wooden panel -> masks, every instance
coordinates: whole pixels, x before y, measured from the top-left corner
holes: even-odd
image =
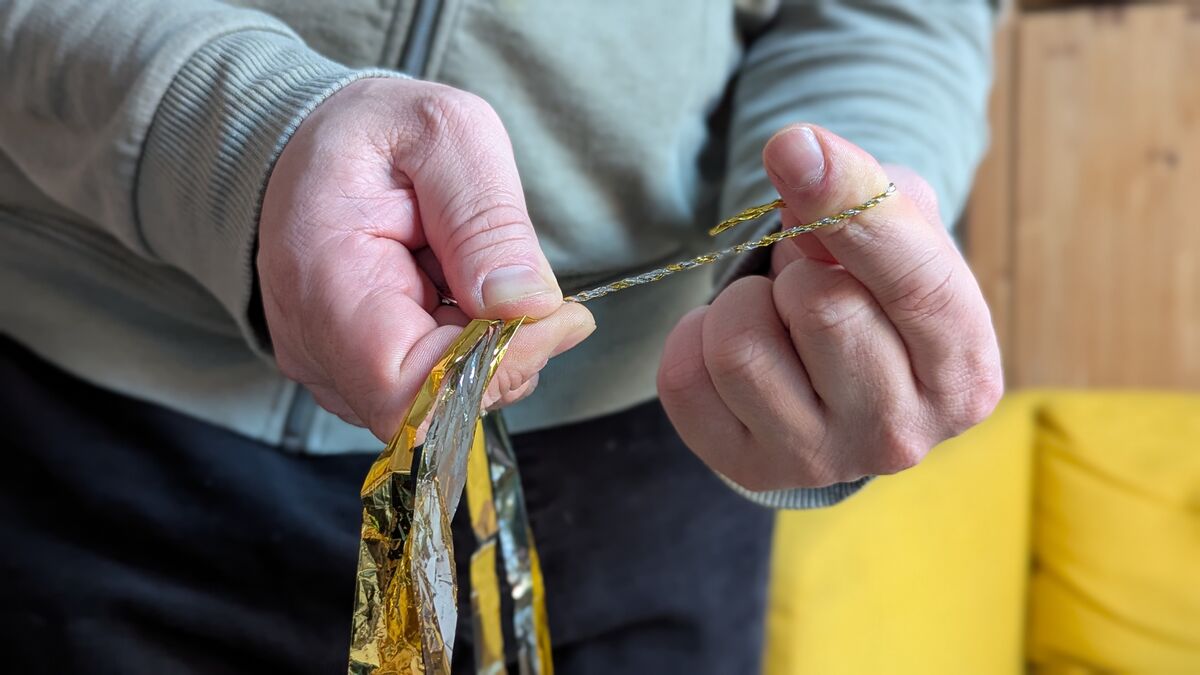
[[[1010,17],[997,31],[995,50],[994,83],[989,104],[989,118],[991,129],[990,147],[976,175],[973,192],[962,224],[967,258],[988,303],[1005,362],[1006,379],[1011,382],[1013,378],[1012,274],[1013,214],[1013,135],[1014,41],[1015,31]]]
[[[1018,0],[1017,3],[1021,9],[1026,10],[1059,9],[1070,6],[1084,4],[1088,2],[1096,3],[1096,0]],[[1098,0],[1101,2],[1107,1],[1105,0]]]
[[[1081,5],[1128,4],[1136,2],[1146,3],[1171,2],[1183,4],[1189,2],[1193,2],[1197,0],[1015,0],[1016,5],[1023,10],[1052,10],[1079,6]],[[1013,3],[1014,0],[1000,0],[1001,4]]]
[[[1015,269],[1013,304],[1016,385],[1200,387],[1200,218],[1195,196],[1200,189],[1200,26],[1194,10],[1178,4],[1076,9],[1028,14],[1020,19],[1018,46]]]

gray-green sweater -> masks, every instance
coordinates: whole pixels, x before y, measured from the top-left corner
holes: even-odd
[[[493,104],[509,131],[539,238],[566,292],[713,247],[704,231],[721,216],[773,197],[759,160],[767,137],[790,121],[817,122],[865,147],[881,160],[914,167],[936,188],[947,223],[960,209],[983,144],[992,8],[985,0],[906,2],[727,0],[572,2],[559,0],[96,0],[7,0],[0,5],[0,330],[80,378],[297,452],[377,451],[375,438],[316,407],[304,390],[280,375],[251,319],[253,260],[260,197],[274,159],[305,115],[340,87],[358,78],[407,73],[472,91]],[[666,334],[680,316],[712,295],[716,272],[703,269],[589,304],[599,327],[584,345],[550,363],[534,396],[509,410],[510,427],[519,431],[601,415],[653,398],[657,360]],[[832,503],[855,485],[757,496],[773,506],[811,506]]]

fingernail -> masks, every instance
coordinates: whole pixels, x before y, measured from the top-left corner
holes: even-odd
[[[802,126],[783,135],[779,140],[786,144],[788,161],[782,162],[782,166],[773,167],[788,185],[797,189],[807,187],[816,183],[824,177],[826,169],[825,155],[822,147],[814,132],[810,127]]]
[[[481,292],[484,306],[489,308],[526,299],[538,295],[555,293],[555,291],[541,275],[531,268],[524,266],[508,266],[495,269],[486,276],[482,285]]]

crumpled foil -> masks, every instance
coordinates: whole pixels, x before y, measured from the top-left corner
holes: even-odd
[[[449,674],[457,620],[457,587],[450,523],[470,476],[472,521],[480,547],[471,560],[472,592],[478,673],[505,673],[496,555],[497,536],[514,600],[514,634],[518,636],[521,673],[552,673],[541,579],[510,447],[498,415],[489,415],[486,434],[480,407],[484,393],[521,321],[471,321],[435,366],[416,397],[399,431],[370,469],[362,490],[363,516],[349,667],[350,675]],[[428,424],[423,445],[417,446],[419,430]],[[513,542],[505,543],[506,533],[521,533]],[[528,656],[525,642],[534,645],[535,652]]]

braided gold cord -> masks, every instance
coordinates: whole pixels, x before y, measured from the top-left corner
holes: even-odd
[[[722,221],[717,225],[709,230],[709,236],[715,236],[740,223],[755,220],[772,211],[785,206],[783,199],[777,199],[769,203],[758,206],[748,208],[741,212],[733,216]]]
[[[896,192],[896,185],[891,182],[884,191],[858,205],[811,223],[772,233],[760,238],[651,270],[635,276],[629,277],[566,297],[563,301],[582,303],[602,297],[621,290],[658,281],[675,273],[713,263],[725,258],[759,248],[770,246],[780,241],[845,221],[873,208]],[[771,203],[750,208],[723,221],[711,230],[710,234],[715,235],[743,222],[753,220],[784,206],[783,200],[776,200]]]

